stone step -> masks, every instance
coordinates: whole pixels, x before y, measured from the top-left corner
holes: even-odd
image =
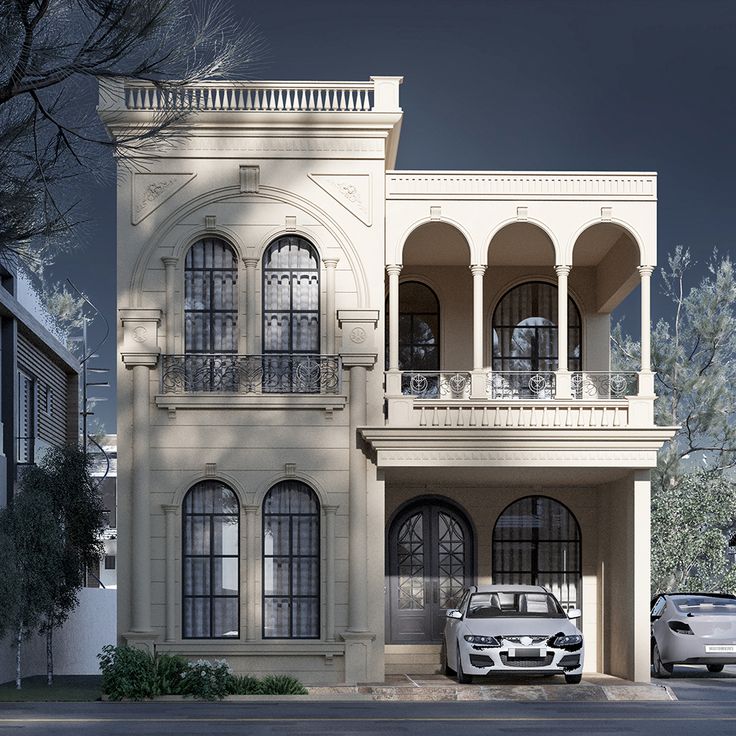
[[[385,671],[387,675],[411,673],[418,674],[434,674],[440,672],[440,654],[441,644],[428,644],[424,645],[385,645]]]

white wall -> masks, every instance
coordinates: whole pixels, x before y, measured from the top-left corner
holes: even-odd
[[[79,592],[79,605],[71,614],[64,626],[54,634],[54,674],[59,675],[82,675],[99,674],[97,655],[104,645],[116,643],[117,594],[115,590],[84,588]],[[46,637],[36,636],[22,644],[22,676],[27,677],[46,673]],[[15,676],[15,651],[9,638],[0,641],[0,683],[13,680]]]

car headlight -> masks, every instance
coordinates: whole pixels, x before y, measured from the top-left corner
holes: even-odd
[[[694,635],[694,633],[688,624],[680,621],[669,621],[668,624],[669,628],[676,633],[681,634],[690,635]]]
[[[555,647],[562,648],[580,645],[583,640],[582,635],[578,634],[574,634],[570,635],[559,635],[553,640],[552,645]]]
[[[490,636],[469,635],[465,635],[464,638],[468,643],[479,645],[483,645],[495,647],[500,647],[501,645],[500,641],[496,637]]]

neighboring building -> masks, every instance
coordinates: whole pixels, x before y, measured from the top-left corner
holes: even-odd
[[[79,408],[78,397],[80,364],[44,323],[45,316],[33,299],[23,299],[22,281],[14,271],[0,264],[0,305],[1,337],[0,341],[1,411],[2,446],[0,456],[0,509],[12,499],[19,472],[24,465],[34,463],[48,446],[59,446],[78,442],[79,426]]]
[[[196,657],[227,657],[237,672],[291,672],[310,683],[380,681],[386,673],[437,668],[445,612],[469,582],[538,582],[550,587],[567,607],[582,607],[587,669],[647,682],[649,675],[649,586],[650,470],[671,429],[654,427],[650,355],[650,278],[656,262],[656,175],[652,173],[394,171],[402,117],[398,77],[376,77],[366,83],[212,83],[189,88],[174,101],[179,109],[197,111],[177,123],[186,132],[144,165],[121,171],[118,190],[119,418],[119,631],[121,640]],[[146,85],[114,83],[102,89],[100,113],[114,137],[158,119],[162,93]],[[641,287],[642,366],[638,373],[610,372],[610,313],[637,285]]]
[[[88,447],[92,462],[91,476],[97,484],[105,512],[105,527],[103,534],[104,551],[97,567],[87,575],[87,587],[117,588],[117,435],[105,435],[100,440],[101,452],[90,440]]]

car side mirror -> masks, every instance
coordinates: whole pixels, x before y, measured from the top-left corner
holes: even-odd
[[[572,609],[567,612],[567,617],[570,619],[576,619],[581,617],[582,613],[580,609],[574,608],[576,609]]]
[[[451,609],[446,612],[446,617],[452,619],[462,619],[462,614],[461,612],[457,610]]]
[[[653,622],[657,620],[661,617],[660,615],[652,614],[650,618],[651,622]]]

